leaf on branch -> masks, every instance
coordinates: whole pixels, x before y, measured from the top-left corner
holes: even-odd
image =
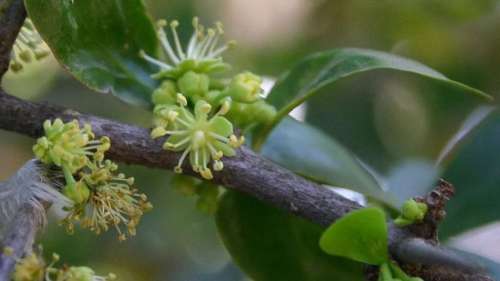
[[[422,77],[441,82],[470,94],[489,100],[491,97],[483,92],[459,82],[449,79],[442,74],[418,62],[395,55],[383,52],[371,50],[351,48],[335,49],[329,51],[317,53],[307,57],[301,61],[279,80],[271,91],[267,100],[277,108],[278,112],[275,121],[260,129],[254,142],[255,146],[258,147],[263,143],[266,137],[276,124],[280,122],[288,113],[318,92],[322,88],[335,82],[343,78],[356,74],[374,70],[387,69],[416,74]]]
[[[322,233],[323,228],[263,203],[256,199],[247,195],[233,191],[227,191],[220,201],[216,216],[217,226],[224,244],[237,264],[254,280],[265,281],[286,281],[293,280],[310,281],[325,280],[348,281],[363,281],[363,265],[347,259],[327,255],[320,249],[317,242]]]
[[[126,102],[136,105],[146,106],[150,104],[150,96],[157,83],[148,75],[156,71],[138,56],[141,49],[151,54],[155,54],[157,50],[157,40],[153,25],[148,16],[141,0],[128,0],[106,1],[89,0],[81,1],[51,0],[26,0],[25,5],[31,19],[37,29],[65,69],[77,79],[91,89],[103,93],[111,93]]]
[[[268,158],[296,173],[320,183],[353,190],[385,203],[391,206],[397,207],[397,201],[391,194],[385,193],[373,176],[367,171],[356,157],[333,138],[325,134],[319,130],[307,124],[296,121],[291,118],[285,118],[270,135],[262,150],[262,154]]]
[[[346,257],[357,261],[375,265],[380,265],[388,261],[389,257],[388,250],[388,232],[385,219],[385,215],[383,211],[377,208],[365,208],[359,210],[353,211],[338,220],[327,229],[322,236],[320,242],[320,247],[327,253],[332,255]]]

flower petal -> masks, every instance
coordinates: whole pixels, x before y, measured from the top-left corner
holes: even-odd
[[[221,116],[217,116],[212,118],[209,122],[210,130],[215,133],[222,136],[226,137],[232,134],[233,134],[233,126],[231,122],[227,119]]]

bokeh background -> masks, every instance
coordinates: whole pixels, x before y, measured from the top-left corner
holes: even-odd
[[[191,31],[191,18],[196,15],[207,25],[219,19],[225,24],[227,37],[238,41],[240,47],[226,55],[236,71],[249,70],[274,79],[307,54],[336,47],[350,47],[371,48],[410,57],[434,68],[451,78],[498,96],[500,83],[500,1],[486,0],[456,0],[452,1],[424,0],[412,1],[366,0],[148,0],[147,4],[153,18],[178,19],[181,23],[181,36],[187,39]],[[333,136],[357,155],[377,173],[403,185],[412,183],[426,172],[426,163],[436,158],[467,119],[477,120],[486,111],[478,100],[444,86],[407,75],[384,71],[379,71],[343,80],[314,97],[299,114],[305,120]],[[171,172],[131,166],[124,169],[127,173],[136,177],[138,185],[149,194],[155,209],[145,217],[138,230],[139,236],[125,243],[119,243],[114,234],[96,237],[83,231],[69,237],[54,219],[41,241],[47,253],[58,252],[67,263],[92,265],[100,272],[114,272],[124,281],[135,280],[209,281],[242,280],[246,278],[231,261],[216,233],[213,217],[195,209],[195,199],[182,196],[171,188]],[[25,99],[55,103],[81,111],[142,126],[149,126],[150,114],[146,111],[129,106],[109,96],[93,93],[74,80],[52,59],[30,65],[23,73],[14,75],[9,73],[3,82],[8,92]],[[10,132],[0,131],[0,180],[5,180],[30,158],[33,140]],[[449,240],[454,246],[482,254],[500,262],[500,248],[496,247],[500,241],[500,231],[492,221],[487,226]],[[488,209],[496,204],[495,197],[500,191],[493,192],[491,200],[475,207]],[[481,171],[481,161],[475,161],[474,171]],[[449,234],[455,234],[453,224],[445,227]],[[467,200],[459,200],[458,204],[467,205]],[[467,177],[484,176],[479,173]]]

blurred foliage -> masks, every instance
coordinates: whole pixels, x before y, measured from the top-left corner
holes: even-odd
[[[227,36],[245,43],[231,53],[228,59],[235,65],[235,71],[246,69],[275,78],[306,55],[313,52],[340,47],[370,48],[407,56],[428,65],[449,77],[498,97],[500,54],[500,36],[498,32],[500,21],[499,1],[487,0],[469,1],[463,0],[449,1],[429,0],[407,1],[385,0],[256,0],[252,1],[232,0],[170,0],[166,1],[148,0],[146,5],[154,18],[178,19],[182,23],[191,21],[192,16],[197,15],[207,24],[221,18],[227,27]],[[408,169],[406,165],[412,161],[426,163],[435,159],[466,118],[482,102],[443,85],[407,75],[382,71],[349,78],[323,90],[308,102],[307,121],[335,139],[376,170],[381,178],[388,177],[400,187],[420,176],[418,169]],[[245,278],[231,261],[217,236],[213,217],[196,211],[196,198],[187,198],[173,191],[169,172],[130,166],[125,172],[137,177],[137,183],[150,197],[155,207],[140,226],[137,237],[126,243],[118,243],[113,236],[94,237],[91,233],[81,232],[74,236],[67,236],[62,228],[53,224],[46,234],[43,243],[48,252],[57,251],[70,263],[92,265],[100,272],[114,271],[124,280],[178,280],[182,281],[241,280]],[[445,176],[457,186],[457,198],[450,203],[449,219],[443,230],[445,235],[451,235],[498,218],[498,196],[494,196],[498,191],[500,164],[496,156],[498,117],[496,112],[475,135],[474,139],[457,149],[457,162],[446,171]],[[143,126],[149,126],[150,112],[126,105],[110,96],[91,92],[70,77],[52,60],[48,60],[40,67],[35,66],[19,76],[6,76],[7,89],[16,96],[38,101],[43,100],[101,116]],[[32,139],[0,130],[1,179],[5,179],[31,157]],[[191,31],[187,23],[180,26],[180,36],[186,40]]]

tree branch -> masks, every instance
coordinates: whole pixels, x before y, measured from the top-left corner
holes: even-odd
[[[328,189],[307,180],[261,157],[247,148],[239,149],[236,156],[224,159],[224,171],[214,173],[214,182],[255,197],[269,204],[326,227],[347,213],[362,206],[345,198]],[[0,89],[0,129],[12,131],[36,138],[43,134],[42,123],[47,119],[61,118],[66,121],[76,119],[80,122],[91,124],[96,136],[109,136],[113,144],[106,156],[115,161],[171,170],[177,163],[180,154],[162,150],[162,140],[152,140],[149,135],[149,130],[81,113],[54,105],[28,102],[9,95]],[[462,262],[442,249],[415,237],[410,231],[390,225],[390,252],[397,259],[407,263],[439,267],[431,272],[432,277],[425,280],[455,281],[486,280],[483,275],[471,274],[467,272],[479,270],[470,261]],[[440,255],[440,259],[425,259],[416,253],[426,244],[427,254]],[[187,166],[183,169],[191,175],[198,176]],[[416,245],[413,241],[420,241],[425,244]],[[461,276],[466,279],[456,279],[456,276]]]

